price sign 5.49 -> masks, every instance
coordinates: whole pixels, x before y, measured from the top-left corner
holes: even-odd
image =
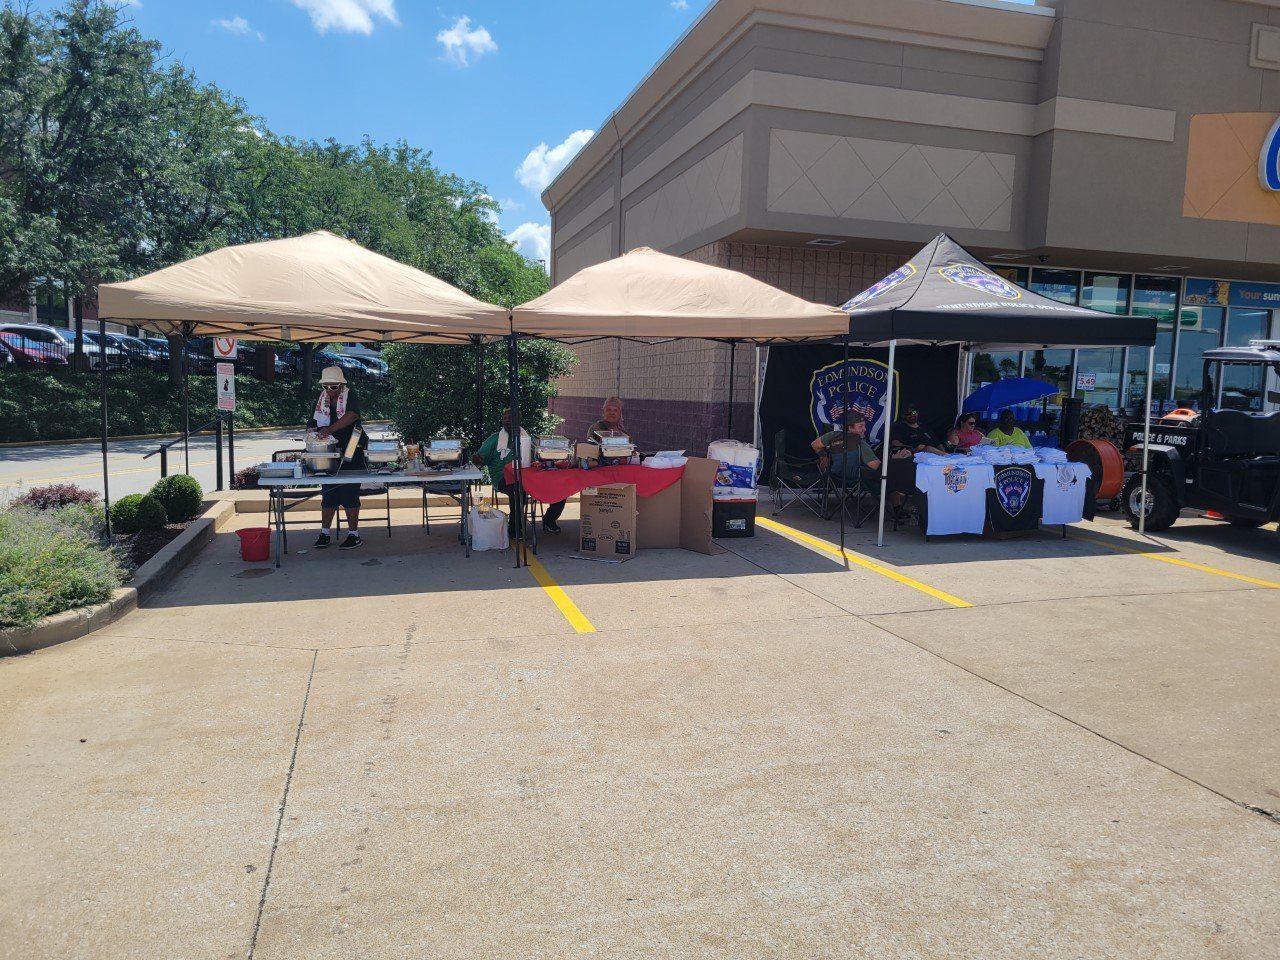
[[[235,408],[235,377],[234,364],[228,363],[218,363],[216,367],[217,389],[217,409],[234,412]]]

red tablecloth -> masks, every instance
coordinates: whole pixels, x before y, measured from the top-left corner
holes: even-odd
[[[605,466],[584,470],[578,468],[547,470],[535,465],[522,470],[523,486],[528,495],[544,503],[559,502],[588,488],[611,484],[634,484],[639,497],[653,496],[677,482],[683,475],[685,467],[653,468],[636,465]],[[514,475],[512,463],[504,467],[504,478],[508,484],[513,483]]]

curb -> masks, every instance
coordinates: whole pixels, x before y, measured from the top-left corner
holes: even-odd
[[[87,444],[100,445],[101,437],[83,438],[0,442],[0,449],[62,445]],[[295,425],[271,426],[237,427],[235,431],[236,435],[274,431],[303,430],[302,426]],[[109,436],[109,442],[148,439],[156,439],[175,436],[174,430],[168,432],[115,436]],[[370,426],[391,424],[391,420],[381,419],[366,421]]]
[[[231,523],[235,515],[234,503],[222,501],[213,504],[181,534],[138,568],[129,584],[116,590],[109,601],[53,615],[30,627],[0,629],[0,657],[20,655],[79,638],[104,627],[132,610],[167,584],[212,540],[213,536]]]

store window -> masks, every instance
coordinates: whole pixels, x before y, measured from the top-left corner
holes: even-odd
[[[1071,394],[1072,381],[1072,351],[1068,349],[1050,349],[1029,352],[1026,357],[1025,376],[1043,380],[1056,386],[1059,392],[1058,396],[1050,399],[1050,406],[1060,406],[1063,399]],[[1034,269],[1031,275],[1030,289],[1044,297],[1074,306],[1079,304],[1081,285],[1080,271],[1044,269]]]
[[[1252,367],[1226,366],[1224,370],[1220,399],[1221,408],[1251,411],[1262,411],[1266,374],[1266,368],[1259,366]],[[1228,311],[1225,346],[1247,346],[1252,340],[1267,339],[1271,324],[1271,312],[1266,310],[1233,308]]]
[[[1170,388],[1174,327],[1177,318],[1182,279],[1175,277],[1149,276],[1140,275],[1135,278],[1131,311],[1132,315],[1152,317],[1157,320],[1157,339],[1154,361],[1153,399],[1158,403],[1167,400]],[[1145,402],[1147,359],[1147,350],[1140,348],[1131,349],[1125,382],[1124,405],[1136,409],[1141,408]]]
[[[1203,355],[1206,350],[1213,349],[1221,345],[1226,312],[1223,307],[1183,307],[1179,332],[1177,367],[1174,380],[1174,392],[1173,399],[1178,406],[1200,410],[1203,379]]]
[[[1076,394],[1086,404],[1104,404],[1115,408],[1120,402],[1125,359],[1123,347],[1078,350],[1076,366],[1077,388]],[[1129,275],[1122,275],[1085,272],[1080,300],[1081,306],[1117,315],[1129,314],[1132,279]]]

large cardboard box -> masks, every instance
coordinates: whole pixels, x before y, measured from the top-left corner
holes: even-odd
[[[634,484],[615,484],[586,489],[582,491],[580,506],[581,514],[579,551],[584,555],[612,559],[626,559],[634,556],[637,548],[637,499]]]
[[[683,481],[681,480],[652,496],[637,498],[637,538],[639,549],[679,548],[681,544],[681,514]]]
[[[684,549],[705,554],[712,554],[713,496],[714,480],[720,463],[706,458],[689,457],[679,485],[681,492],[680,546]]]

